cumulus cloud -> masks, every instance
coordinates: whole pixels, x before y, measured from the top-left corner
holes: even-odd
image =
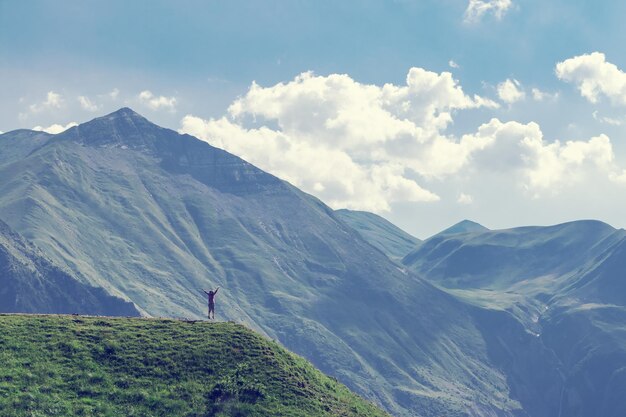
[[[525,98],[525,93],[522,88],[520,83],[515,79],[508,79],[501,83],[497,85],[497,92],[500,99],[504,102],[508,104],[512,104]]]
[[[389,210],[391,202],[400,201],[437,201],[439,197],[405,176],[405,168],[398,164],[383,162],[376,164],[364,164],[354,160],[348,152],[321,144],[315,144],[266,127],[247,129],[232,122],[226,118],[206,120],[189,115],[184,117],[181,123],[181,131],[191,134],[205,140],[215,146],[225,149],[286,180],[298,187],[314,194],[336,209],[342,207],[380,212]]]
[[[486,143],[483,151],[475,155],[473,161],[477,168],[494,172],[499,175],[511,173],[516,174],[519,178],[521,185],[536,196],[546,191],[553,192],[559,188],[577,184],[584,179],[599,174],[608,179],[621,171],[615,162],[613,148],[608,136],[600,135],[587,140],[571,140],[564,143],[558,141],[546,142],[539,126],[533,122],[526,124],[515,122],[504,123],[497,119],[493,119],[488,123],[482,124],[475,136]]]
[[[230,115],[236,120],[244,120],[247,115],[277,123],[283,133],[312,143],[335,147],[354,154],[360,159],[403,159],[407,157],[415,160],[429,146],[444,146],[450,140],[440,136],[440,132],[446,129],[452,121],[452,115],[455,111],[483,107],[497,107],[496,103],[478,96],[467,96],[448,71],[440,74],[413,67],[409,72],[404,87],[388,84],[381,86],[360,84],[346,75],[333,74],[326,77],[305,73],[288,83],[281,83],[269,88],[263,88],[254,83],[246,95],[232,104],[229,109]],[[444,172],[426,168],[427,161],[422,161],[422,167],[415,167],[422,175],[437,175]]]
[[[291,81],[264,88],[254,82],[246,95],[235,101],[229,108],[229,117],[206,120],[189,115],[181,121],[181,131],[195,135],[218,147],[228,150],[316,195],[334,207],[344,207],[382,212],[390,209],[390,204],[397,201],[437,201],[439,197],[419,184],[419,178],[445,176],[458,171],[466,162],[472,152],[482,146],[480,142],[472,139],[458,141],[442,134],[452,121],[454,112],[484,107],[497,108],[496,102],[477,96],[467,96],[448,71],[440,74],[413,67],[407,75],[405,85],[386,84],[382,86],[362,84],[345,75],[317,76],[309,72],[301,74]]]
[[[419,68],[410,68],[404,84],[371,85],[359,83],[347,75],[337,74],[319,76],[309,72],[301,74],[290,81],[266,87],[253,83],[247,93],[232,103],[226,116],[209,120],[188,114],[181,121],[180,131],[194,135],[217,147],[227,150],[317,196],[335,208],[343,207],[380,212],[389,211],[394,202],[434,202],[439,200],[440,187],[447,181],[461,181],[465,190],[456,199],[457,204],[471,204],[482,178],[498,178],[517,186],[532,196],[551,195],[589,178],[602,178],[626,182],[626,172],[617,165],[609,137],[602,135],[583,140],[547,141],[538,124],[492,119],[471,133],[455,136],[447,133],[456,113],[481,108],[497,108],[497,103],[483,97],[467,95],[449,72],[435,73]],[[521,87],[515,80],[507,80],[517,92],[517,96],[509,91],[500,94],[511,102],[519,100]]]
[[[615,65],[606,61],[605,54],[598,52],[577,56],[556,64],[556,74],[559,79],[576,85],[582,96],[592,103],[597,103],[601,95],[605,96],[615,105],[626,105],[626,74]]]
[[[512,0],[470,0],[466,9],[464,18],[466,22],[473,23],[480,21],[486,13],[490,13],[494,15],[496,19],[500,20],[513,5]]]
[[[454,60],[449,60],[448,64],[450,68],[457,69],[459,68],[458,62],[457,64]]]
[[[80,104],[81,108],[87,111],[94,112],[99,110],[99,106],[91,101],[88,97],[84,96],[78,96],[78,100]]]
[[[149,107],[150,109],[155,110],[165,109],[173,112],[176,110],[176,106],[177,100],[175,97],[155,96],[150,90],[145,90],[138,94],[138,97],[141,103]]]
[[[64,126],[59,124],[53,124],[47,127],[37,126],[33,127],[32,130],[39,131],[41,131],[52,134],[57,134],[62,132],[70,128],[79,125],[75,122],[70,122]]]
[[[29,108],[31,112],[36,113],[40,112],[44,110],[52,109],[61,107],[63,103],[63,99],[61,95],[53,91],[49,91],[46,96],[46,98],[44,101],[30,105]]]

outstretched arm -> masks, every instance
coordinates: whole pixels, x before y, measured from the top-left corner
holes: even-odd
[[[201,290],[206,294],[208,295],[210,293],[205,290],[205,289]]]
[[[217,293],[220,287],[217,287],[214,292],[214,294],[218,294]]]

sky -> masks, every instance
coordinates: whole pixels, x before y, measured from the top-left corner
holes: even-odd
[[[192,135],[235,154],[314,195],[333,207],[375,212],[418,237],[425,238],[461,220],[471,219],[493,229],[530,225],[547,225],[582,219],[599,219],[619,228],[626,227],[626,56],[624,51],[626,3],[618,1],[546,0],[408,0],[158,1],[22,1],[0,0],[0,132],[23,128],[59,132],[127,105],[159,125]]]

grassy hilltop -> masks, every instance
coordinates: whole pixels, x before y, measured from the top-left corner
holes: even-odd
[[[3,417],[18,416],[300,416],[382,416],[386,414],[349,391],[346,387],[324,375],[303,359],[240,325],[229,323],[185,322],[169,320],[58,316],[0,315],[0,413]]]

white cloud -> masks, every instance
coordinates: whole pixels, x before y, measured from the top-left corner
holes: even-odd
[[[508,104],[512,104],[525,98],[525,93],[522,88],[520,83],[515,79],[508,79],[497,85],[497,91],[499,98],[503,101]]]
[[[176,108],[177,99],[175,97],[155,96],[152,92],[148,90],[144,90],[137,96],[142,104],[147,105],[150,109],[155,110],[165,109],[174,112]]]
[[[229,112],[234,119],[241,119],[248,115],[276,122],[284,133],[298,136],[307,141],[340,147],[345,150],[353,150],[379,152],[368,148],[375,147],[380,143],[401,145],[426,143],[431,141],[452,122],[452,113],[457,110],[484,107],[498,107],[495,102],[476,96],[468,97],[448,72],[438,74],[413,67],[407,75],[405,87],[386,84],[382,86],[360,84],[346,75],[333,74],[326,77],[305,73],[286,84],[281,83],[269,88],[263,88],[254,83],[246,95],[230,105]],[[405,153],[406,149],[396,149],[392,146],[388,151]]]
[[[542,139],[537,138],[531,139],[526,137],[522,143],[522,146],[528,156],[528,167],[526,171],[529,186],[533,188],[547,188],[561,184],[568,185],[575,184],[585,177],[585,169],[590,168],[594,170],[604,170],[613,164],[613,151],[609,138],[605,135],[601,135],[586,141],[567,141],[564,145],[557,141],[546,145]]]
[[[554,194],[591,178],[620,181],[626,174],[616,163],[609,137],[602,135],[585,140],[547,141],[537,123],[502,122],[496,118],[482,125],[474,132],[457,137],[446,133],[457,112],[480,108],[497,108],[496,102],[480,97],[467,95],[449,72],[437,73],[411,67],[404,85],[381,85],[361,84],[347,75],[335,74],[324,76],[304,73],[290,81],[266,87],[253,83],[248,92],[231,104],[226,117],[207,120],[191,115],[182,118],[180,131],[194,135],[215,146],[229,151],[315,195],[335,208],[343,207],[380,212],[388,211],[395,202],[436,202],[446,183],[457,181],[464,191],[456,199],[457,204],[471,204],[475,196],[485,197],[480,185],[482,180],[506,182],[534,197]],[[512,102],[524,93],[517,81],[508,80],[518,94],[513,99],[510,91],[500,94]]]
[[[471,195],[463,193],[460,193],[460,194],[457,199],[457,203],[464,205],[468,205],[473,203],[473,199]]]
[[[466,22],[473,23],[480,21],[486,13],[492,13],[499,21],[513,5],[512,0],[470,0],[466,9],[464,18]]]
[[[216,146],[238,155],[260,167],[321,198],[328,204],[334,207],[343,207],[368,210],[377,212],[388,211],[393,201],[436,201],[440,198],[404,176],[404,168],[398,164],[386,163],[367,165],[360,164],[344,151],[303,141],[299,141],[281,132],[264,127],[253,129],[246,129],[224,118],[207,120],[188,115],[184,117],[181,123],[181,131],[198,137]]]
[[[624,185],[626,185],[626,169],[625,169],[620,172],[615,172],[610,174],[609,179],[613,182],[617,184]]]
[[[380,212],[390,209],[390,204],[396,201],[436,201],[440,197],[418,185],[418,177],[440,177],[456,172],[466,163],[470,154],[481,146],[480,141],[468,140],[457,141],[441,134],[452,121],[452,115],[457,111],[485,107],[496,108],[496,102],[477,96],[469,97],[447,71],[440,74],[413,67],[407,75],[405,86],[386,84],[382,86],[362,84],[345,75],[316,76],[311,73],[303,73],[291,81],[265,88],[253,83],[247,94],[234,102],[229,108],[230,118],[204,120],[189,115],[181,121],[181,131],[193,134],[216,146],[226,149],[316,195],[334,207],[358,208]]]
[[[510,173],[516,174],[521,185],[536,196],[546,191],[554,194],[559,188],[577,184],[586,178],[599,175],[609,179],[621,170],[614,161],[614,152],[609,138],[605,135],[599,135],[588,140],[570,141],[563,143],[559,141],[549,142],[544,141],[543,133],[538,125],[532,122],[527,124],[512,122],[503,123],[497,119],[493,119],[480,127],[476,136],[487,143],[483,151],[474,155],[473,161],[475,168],[494,172],[498,175],[506,175]]]
[[[605,96],[615,105],[626,105],[626,74],[615,65],[606,61],[605,54],[598,52],[577,56],[556,64],[556,74],[559,79],[575,84],[582,96],[592,103],[597,103],[601,95]]]
[[[78,96],[78,100],[80,104],[82,109],[92,112],[98,111],[99,110],[99,106],[91,101],[88,97],[84,96]]]
[[[450,68],[457,69],[461,67],[453,60],[449,60],[448,64]]]
[[[113,100],[116,100],[120,92],[121,91],[117,88],[115,88],[110,92],[108,93],[109,97]]]
[[[52,134],[57,134],[62,132],[70,128],[79,125],[75,122],[70,122],[64,126],[59,124],[53,124],[47,127],[37,126],[33,127],[32,130],[39,131],[41,131]]]
[[[29,106],[30,112],[37,113],[47,109],[60,108],[63,103],[63,99],[61,95],[53,91],[49,91],[46,96],[46,99],[42,102],[33,104]]]

